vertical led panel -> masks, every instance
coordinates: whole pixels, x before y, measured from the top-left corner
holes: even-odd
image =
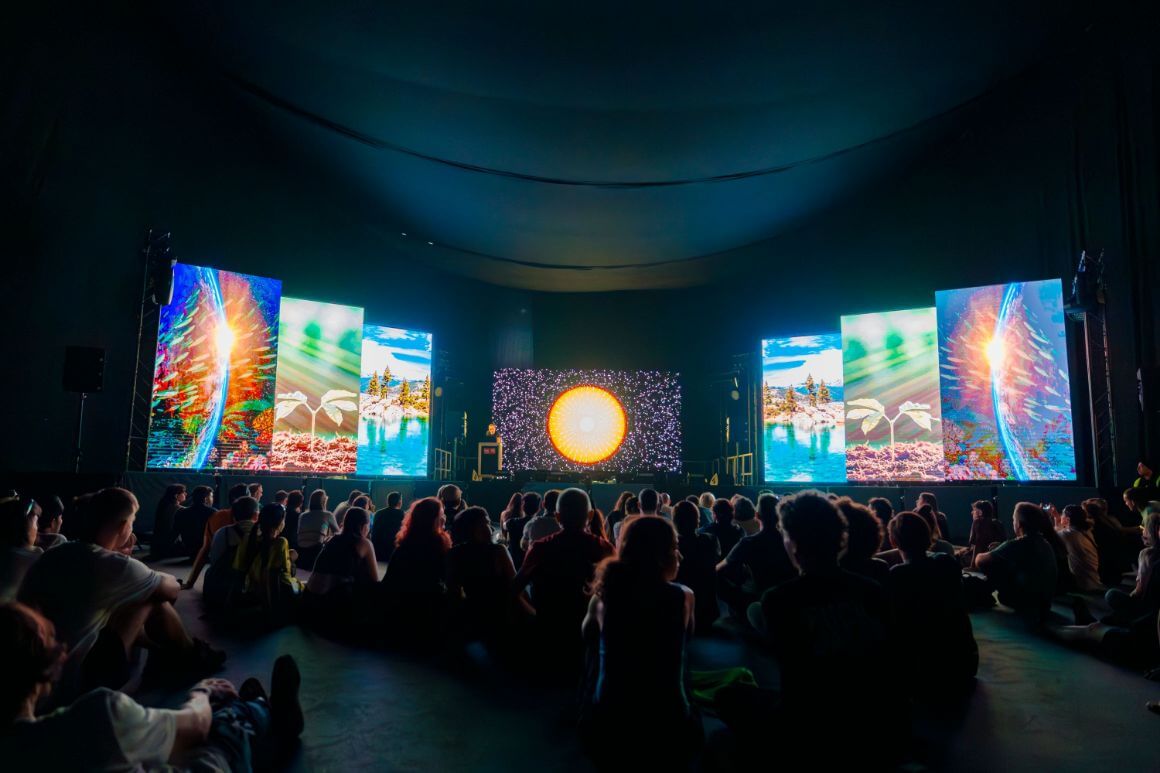
[[[943,291],[936,294],[943,416],[943,440],[948,480],[1076,480],[1076,471],[1062,285],[1058,279]]]
[[[432,335],[424,332],[367,324],[363,329],[357,459],[357,471],[360,475],[423,476],[427,475],[430,428]]]
[[[944,478],[936,315],[934,307],[910,310],[847,316],[841,318],[846,429],[846,468],[848,481],[936,481]]]
[[[173,301],[160,310],[153,384],[147,466],[151,468],[201,468],[267,469],[273,431],[278,327],[281,281],[180,263],[173,268]]]
[[[363,320],[363,308],[283,297],[281,301],[274,433],[269,465],[273,470],[339,473],[354,473],[356,469]]]
[[[772,482],[842,482],[846,480],[844,390],[841,336],[833,334],[766,339],[762,341],[762,381],[764,480]]]

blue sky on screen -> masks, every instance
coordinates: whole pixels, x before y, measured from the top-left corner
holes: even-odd
[[[368,324],[364,326],[362,361],[362,378],[369,378],[376,372],[380,373],[388,366],[394,379],[421,380],[431,373],[432,337],[430,333]]]
[[[812,375],[816,383],[825,380],[828,385],[837,386],[842,385],[843,371],[841,335],[831,334],[766,339],[762,341],[763,382],[773,387],[782,387],[800,385],[806,380],[807,375]]]

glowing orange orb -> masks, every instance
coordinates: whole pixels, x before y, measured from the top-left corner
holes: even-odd
[[[627,425],[626,413],[618,399],[607,390],[593,385],[581,385],[563,392],[555,400],[548,413],[548,435],[555,449],[568,460],[583,464],[594,464],[612,457],[619,449],[626,435]]]

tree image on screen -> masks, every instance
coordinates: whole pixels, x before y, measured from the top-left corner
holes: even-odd
[[[362,344],[363,312],[361,308],[284,297],[281,302],[274,434],[269,464],[273,470],[351,473],[356,471],[360,367]]]
[[[940,352],[944,450],[948,480],[1076,480],[1076,472],[1062,288],[1060,280],[1045,280],[937,292],[936,299]]]
[[[267,469],[273,431],[279,306],[281,281],[178,263],[173,268],[173,301],[160,310],[146,467],[201,469],[206,468]]]
[[[936,321],[934,308],[841,317],[845,397],[847,478],[851,481],[936,481],[944,478]]]
[[[431,392],[432,334],[369,324],[363,327],[362,357],[358,425],[357,470],[359,474],[393,476],[423,476],[427,475]]]
[[[762,343],[762,382],[764,477],[765,481],[808,482],[841,482],[846,480],[844,391],[843,384],[841,337],[837,334],[765,339]]]

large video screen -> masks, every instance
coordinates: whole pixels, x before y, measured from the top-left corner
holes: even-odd
[[[841,335],[833,334],[766,339],[762,341],[762,381],[764,480],[772,482],[842,482],[846,480],[844,391]]]
[[[946,477],[950,480],[1076,480],[1076,471],[1062,287],[1060,280],[1045,280],[936,292]]]
[[[356,469],[363,318],[362,308],[283,297],[281,302],[278,343],[275,419],[270,464],[272,470],[353,473]]]
[[[267,470],[273,430],[281,281],[180,263],[173,267],[173,300],[160,310],[146,467],[198,469],[208,467]]]
[[[360,475],[427,476],[428,450],[430,431],[432,334],[423,332],[368,324],[363,326],[358,428],[357,471]]]
[[[846,428],[846,468],[848,481],[936,481],[944,478],[936,315],[934,307],[908,310],[841,317]]]
[[[492,416],[503,445],[504,469],[511,470],[587,471],[596,469],[617,472],[681,470],[680,384],[676,373],[653,371],[506,369],[494,373]]]

